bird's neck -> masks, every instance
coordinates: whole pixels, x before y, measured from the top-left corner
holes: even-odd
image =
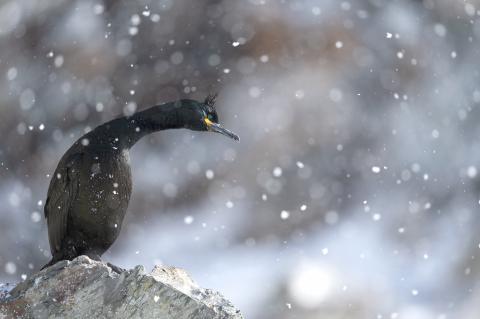
[[[154,132],[169,129],[182,128],[184,124],[180,122],[178,113],[179,105],[175,102],[162,104],[161,108],[162,112],[158,112],[158,109],[150,108],[136,113],[131,116],[126,116],[118,118],[103,124],[96,129],[97,134],[101,139],[100,143],[105,144],[120,149],[129,149],[143,137]]]
[[[155,106],[142,111],[136,113],[127,119],[146,134],[148,134],[162,130],[180,128],[184,127],[184,124],[179,115],[179,111],[182,105],[180,101],[176,101],[174,102],[166,103],[159,106]]]

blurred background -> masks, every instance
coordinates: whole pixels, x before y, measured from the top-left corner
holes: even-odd
[[[209,92],[219,92],[218,109],[221,123],[241,136],[240,144],[216,134],[176,130],[160,132],[144,138],[131,151],[134,190],[120,238],[103,258],[123,267],[163,264],[185,268],[200,285],[220,291],[241,309],[247,319],[322,318],[420,319],[477,318],[480,310],[480,161],[480,77],[480,0],[365,0],[349,1],[327,0],[202,0],[70,1],[2,0],[0,8],[0,282],[17,282],[29,276],[51,259],[43,207],[50,178],[61,156],[75,140],[92,128],[119,115],[180,98],[204,99]]]

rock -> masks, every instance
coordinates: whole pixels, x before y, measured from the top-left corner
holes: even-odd
[[[39,272],[16,286],[0,285],[0,319],[15,318],[119,318],[206,319],[238,319],[243,318],[239,311],[227,300],[217,292],[200,288],[185,271],[177,268],[156,266],[150,274],[146,274],[144,267],[139,266],[119,274],[115,272],[103,262],[94,261],[85,256],[81,256],[71,261],[62,261]]]

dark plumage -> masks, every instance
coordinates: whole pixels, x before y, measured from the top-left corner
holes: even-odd
[[[238,141],[238,136],[219,125],[217,114],[214,108],[215,95],[210,95],[203,103],[192,100],[181,100],[152,107],[128,117],[120,117],[97,127],[77,140],[62,157],[52,177],[49,188],[44,210],[47,221],[52,260],[41,269],[65,259],[70,260],[80,255],[86,255],[95,260],[100,260],[101,255],[110,247],[119,235],[131,194],[132,184],[129,160],[129,150],[139,139],[148,134],[165,129],[186,128],[197,131],[215,131]]]

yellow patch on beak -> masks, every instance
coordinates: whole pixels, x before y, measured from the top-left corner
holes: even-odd
[[[214,123],[211,121],[206,117],[205,116],[204,121],[208,127],[212,126]]]

